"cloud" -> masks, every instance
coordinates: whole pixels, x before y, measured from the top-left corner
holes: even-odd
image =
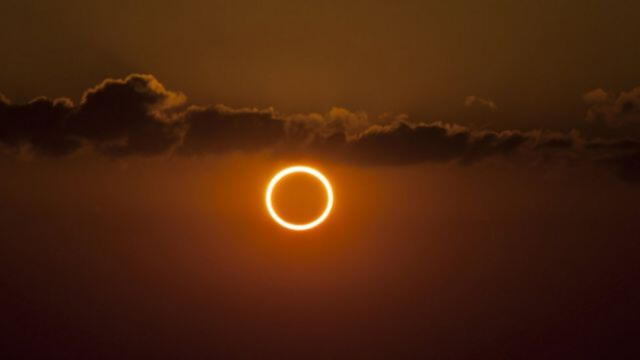
[[[465,107],[474,107],[472,106],[482,107],[488,109],[493,112],[497,111],[497,107],[495,103],[491,100],[483,98],[473,95],[465,97],[464,104]]]
[[[621,179],[630,182],[640,182],[640,139],[628,138],[610,139],[597,139],[586,141],[584,144],[585,149],[589,150],[595,157],[595,162],[606,167],[611,169]]]
[[[625,181],[635,183],[640,182],[640,151],[636,150],[636,152],[619,155],[607,156],[599,160],[600,163],[608,167],[610,167],[619,178]]]
[[[182,144],[178,149],[178,153],[185,155],[198,155],[220,153],[235,151],[258,151],[273,146],[284,138],[284,121],[277,116],[273,109],[260,110],[256,109],[234,109],[221,105],[203,108],[199,107],[191,107],[180,117],[186,128]]]
[[[440,123],[426,123],[412,124],[402,121],[398,121],[389,125],[383,126],[373,126],[346,142],[345,155],[354,162],[375,165],[401,165],[418,163],[430,161],[435,162],[459,161],[466,163],[477,161],[483,158],[495,155],[507,155],[517,150],[527,139],[525,135],[516,131],[505,131],[501,132],[487,131],[473,131],[463,126]]]
[[[71,154],[83,147],[92,147],[97,153],[112,157],[170,154],[177,156],[200,156],[233,152],[269,151],[273,156],[291,157],[310,156],[361,165],[406,165],[427,162],[452,162],[469,165],[489,158],[498,158],[531,161],[553,158],[579,159],[610,168],[624,180],[640,181],[639,159],[640,139],[628,136],[586,138],[577,131],[565,132],[474,129],[460,125],[440,122],[410,122],[405,114],[384,114],[375,118],[364,112],[335,107],[324,114],[281,114],[271,108],[263,109],[246,108],[236,109],[221,105],[197,106],[188,104],[185,94],[168,90],[152,75],[133,74],[123,79],[108,79],[85,92],[77,105],[67,98],[53,99],[37,98],[27,104],[13,104],[4,95],[0,96],[0,143],[6,148],[20,151],[27,149],[36,154],[58,157]],[[640,110],[640,87],[616,96],[599,89],[585,93],[584,99],[588,106],[588,117],[598,117],[610,122],[632,116]],[[470,95],[465,101],[466,106],[481,105],[495,110],[493,102]]]
[[[551,149],[555,150],[572,149],[584,145],[584,140],[581,134],[577,130],[573,130],[566,133],[558,132],[554,132],[538,133],[536,137],[536,142],[535,149]]]
[[[603,89],[599,88],[598,88],[588,92],[583,95],[583,100],[589,105],[597,104],[606,102],[609,98],[609,94],[606,93]]]
[[[10,100],[2,93],[0,93],[0,104],[4,105],[8,105],[10,102]]]
[[[636,126],[640,125],[640,86],[629,91],[623,92],[617,95],[607,92],[600,88],[589,91],[583,95],[583,99],[588,106],[586,120],[592,123],[603,124],[614,127],[629,126]]]
[[[100,151],[116,156],[135,154],[152,155],[164,152],[171,148],[179,139],[179,134],[176,128],[176,124],[168,111],[183,104],[187,98],[182,94],[166,90],[152,75],[132,75],[122,80],[107,79],[101,84],[85,92],[70,125],[70,132],[94,143]]]
[[[168,150],[180,140],[178,125],[172,118],[169,110],[183,104],[186,98],[182,94],[166,90],[153,76],[135,74],[120,80],[109,79],[83,93],[81,104],[75,105],[68,99],[54,99],[39,98],[23,105],[14,105],[6,101],[0,102],[0,141],[12,147],[27,146],[40,154],[52,156],[66,155],[75,151],[85,144],[92,145],[98,152],[112,156],[121,156],[134,154],[149,155],[158,154]]]
[[[28,144],[36,152],[40,154],[47,154],[53,156],[60,156],[68,154],[80,148],[80,141],[68,132],[68,122],[73,110],[73,105],[69,99],[50,100],[45,98],[37,98],[26,104],[20,105],[11,105],[7,99],[3,97],[0,101],[0,142],[10,147],[17,147]]]

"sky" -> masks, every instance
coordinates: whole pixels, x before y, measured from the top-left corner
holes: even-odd
[[[640,183],[640,90],[638,1],[614,1],[295,1],[30,1],[4,0],[0,5],[0,236],[0,272],[3,346],[9,357],[44,358],[404,358],[595,358],[632,356],[637,326]],[[334,188],[335,206],[325,223],[309,231],[293,232],[272,221],[263,202],[266,185],[280,169],[297,164],[313,166],[326,175]],[[326,196],[313,178],[291,178],[279,185],[274,201],[279,212],[290,221],[305,221],[321,213]]]

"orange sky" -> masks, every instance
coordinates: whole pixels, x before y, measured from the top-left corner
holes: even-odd
[[[477,351],[505,354],[531,354],[519,342],[541,337],[545,341],[564,339],[551,353],[561,355],[604,327],[619,325],[613,317],[590,322],[578,334],[567,322],[591,316],[594,307],[614,317],[618,308],[631,306],[626,297],[610,297],[611,305],[602,304],[613,279],[628,284],[628,266],[634,259],[630,234],[636,231],[636,208],[640,192],[623,183],[583,176],[581,181],[550,172],[543,178],[530,170],[495,169],[490,171],[441,165],[365,168],[346,166],[321,166],[334,185],[337,206],[327,221],[312,231],[301,233],[282,229],[269,218],[263,203],[264,186],[274,171],[288,164],[257,156],[236,156],[198,160],[95,160],[89,165],[83,156],[74,160],[2,161],[2,171],[14,173],[0,181],[4,196],[2,261],[11,295],[5,300],[24,326],[22,333],[32,334],[31,321],[42,330],[32,338],[40,347],[52,340],[77,355],[96,350],[107,357],[138,350],[148,354],[279,354],[283,351],[301,356],[322,343],[325,347],[317,355],[344,354],[345,350],[372,357],[376,354],[451,353],[461,356]],[[116,348],[109,346],[116,336],[126,335]],[[445,345],[453,339],[465,342],[465,346]],[[504,343],[501,349],[492,348],[493,338]],[[56,333],[61,327],[71,338]]]

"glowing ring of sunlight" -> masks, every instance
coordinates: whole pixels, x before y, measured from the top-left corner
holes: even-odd
[[[315,227],[324,221],[328,216],[332,209],[334,201],[333,190],[327,178],[316,169],[306,166],[292,166],[282,170],[272,178],[267,188],[266,193],[265,200],[268,211],[272,218],[280,225],[288,229],[298,231],[308,230]],[[310,222],[302,224],[296,224],[285,221],[279,216],[273,207],[272,202],[272,194],[277,184],[285,177],[295,173],[303,173],[311,175],[320,181],[324,186],[327,196],[327,202],[324,210],[320,216],[314,220]]]

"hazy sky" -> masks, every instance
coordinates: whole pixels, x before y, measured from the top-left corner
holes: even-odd
[[[121,77],[134,72],[152,73],[168,87],[188,93],[195,103],[223,103],[233,107],[273,106],[285,112],[322,112],[334,105],[371,112],[402,112],[432,120],[465,121],[464,97],[474,95],[493,100],[500,110],[500,125],[542,124],[549,126],[576,121],[584,115],[581,95],[595,87],[617,92],[635,87],[640,77],[640,48],[632,41],[640,35],[637,19],[640,4],[636,1],[587,1],[583,0],[535,1],[312,1],[137,1],[117,3],[110,1],[43,1],[7,0],[0,5],[0,40],[4,47],[0,70],[1,91],[14,100],[27,100],[39,95],[79,97],[84,90],[107,77]]]

